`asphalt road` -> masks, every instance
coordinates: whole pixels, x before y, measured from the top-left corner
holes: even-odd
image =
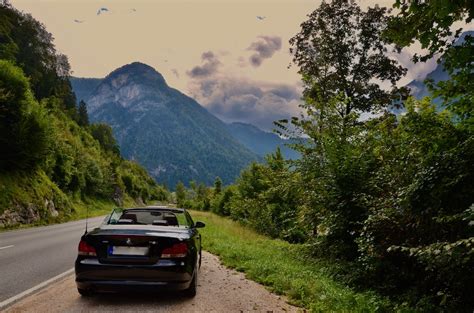
[[[8,299],[74,267],[74,263],[77,252],[77,247],[80,237],[84,233],[85,227],[85,220],[72,222],[0,233],[0,275],[1,279],[0,288],[0,302]],[[98,226],[102,221],[104,217],[89,218],[89,229]]]

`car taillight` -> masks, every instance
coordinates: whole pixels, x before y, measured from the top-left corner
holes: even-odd
[[[186,243],[178,243],[169,248],[165,248],[162,252],[161,257],[164,258],[179,258],[186,257],[188,248]]]
[[[86,242],[82,240],[81,240],[78,247],[78,255],[93,256],[97,256],[97,254],[95,248],[90,245]]]

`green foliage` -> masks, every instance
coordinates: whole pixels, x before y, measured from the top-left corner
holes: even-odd
[[[187,194],[186,199],[182,205],[186,208],[204,211],[210,210],[220,215],[229,216],[233,219],[248,225],[260,232],[276,238],[281,238],[293,242],[301,242],[305,238],[298,221],[297,209],[300,197],[300,189],[295,187],[299,179],[299,175],[290,170],[288,162],[284,160],[279,147],[275,153],[267,156],[265,164],[254,163],[242,172],[235,185],[229,186],[219,192],[219,179],[213,190],[195,182],[191,182],[191,189]]]
[[[215,193],[213,198],[211,200],[211,210],[215,213],[224,216],[229,216],[231,208],[230,207],[230,202],[231,200],[234,196],[237,191],[235,187],[236,186],[230,186],[226,187],[223,192],[219,193]]]
[[[300,192],[298,186],[299,175],[290,170],[288,163],[283,158],[280,150],[278,147],[276,152],[267,156],[265,164],[253,164],[247,169],[243,171],[236,184],[236,192],[229,204],[230,214],[233,219],[240,221],[251,226],[260,232],[276,238],[280,238],[295,242],[303,240],[303,235],[298,223],[297,208],[300,202]]]
[[[190,182],[191,189],[188,191],[181,191],[186,187],[178,185],[177,189],[180,186],[180,194],[179,192],[180,199],[185,199],[182,203],[182,207],[190,209],[198,210],[203,211],[207,211],[211,209],[211,198],[214,193],[207,187],[202,183],[197,184],[194,180]]]
[[[363,230],[358,240],[360,254],[359,262],[366,270],[365,274],[370,275],[372,284],[377,285],[393,295],[400,292],[405,288],[411,290],[412,301],[428,298],[431,303],[438,304],[442,307],[462,311],[474,305],[465,287],[474,279],[471,269],[474,264],[471,245],[474,235],[471,225],[473,218],[471,205],[474,201],[473,188],[474,141],[472,134],[454,126],[447,114],[437,114],[434,108],[426,101],[415,103],[409,103],[409,112],[398,121],[391,118],[380,121],[371,131],[369,149],[375,153],[378,161],[377,171],[372,174],[374,188],[369,203],[371,210],[368,217],[363,224]],[[390,144],[391,150],[382,149]]]
[[[169,193],[165,187],[157,185],[155,181],[148,175],[145,169],[135,162],[122,160],[117,170],[119,178],[120,176],[126,192],[135,199],[140,199],[145,202],[151,200],[168,201]],[[120,181],[118,186],[121,186]]]
[[[0,60],[0,149],[2,152],[0,159],[0,168],[3,170],[31,170],[41,163],[44,158],[49,154],[49,148],[51,144],[51,130],[48,123],[46,112],[36,101],[31,92],[28,81],[21,69],[17,67],[8,61]]]
[[[344,276],[349,281],[363,287],[375,289],[425,310],[469,311],[474,305],[467,292],[469,282],[472,281],[472,204],[474,201],[473,188],[472,129],[464,127],[472,106],[469,102],[457,107],[447,106],[458,118],[454,119],[450,112],[436,112],[429,98],[418,102],[410,99],[404,103],[408,112],[399,118],[387,113],[364,121],[361,118],[363,111],[373,115],[393,102],[375,81],[386,79],[394,83],[404,72],[387,58],[381,37],[388,19],[383,16],[384,9],[370,9],[364,14],[353,1],[333,1],[324,3],[302,24],[302,31],[292,39],[296,62],[305,83],[305,118],[292,120],[293,126],[311,139],[304,145],[295,145],[301,151],[302,159],[294,163],[302,183],[301,205],[296,209],[304,223],[301,223],[315,256],[347,261],[354,270]],[[415,13],[421,18],[411,20],[432,28],[434,2],[405,2],[407,8],[401,15]],[[466,67],[459,67],[460,74],[466,69],[472,75],[472,53],[462,54]],[[469,91],[460,90],[448,96],[457,101],[472,98]],[[257,168],[249,169],[248,181],[261,181],[262,174]],[[398,28],[388,29],[403,38],[404,34]],[[246,216],[246,205],[241,205],[241,216]],[[418,32],[420,27],[407,26],[411,32]],[[355,82],[358,91],[355,94],[351,84]],[[286,125],[280,124],[283,131],[287,131]],[[261,210],[266,203],[257,205]]]
[[[183,207],[186,199],[186,189],[183,183],[182,182],[178,182],[178,183],[176,186],[176,200],[178,207]]]
[[[120,155],[120,149],[113,135],[112,128],[108,125],[103,123],[94,124],[90,125],[91,133],[94,138],[99,142],[101,146],[104,150],[109,151],[115,154]]]
[[[473,191],[474,138],[469,130],[454,123],[449,112],[437,112],[428,98],[421,101],[410,99],[406,102],[407,113],[399,118],[388,113],[364,122],[349,122],[359,119],[355,113],[344,118],[339,115],[336,107],[341,100],[335,99],[329,103],[317,125],[306,128],[312,135],[313,145],[299,146],[303,157],[291,166],[278,153],[267,156],[265,164],[253,164],[243,171],[237,182],[218,193],[209,192],[212,212],[231,218],[251,227],[260,233],[292,242],[305,242],[314,258],[340,262],[344,266],[330,270],[339,278],[357,287],[372,289],[423,311],[468,311],[473,304],[467,287],[474,278],[472,274],[473,258]],[[199,185],[193,182],[185,204],[189,208],[203,209],[196,202]]]

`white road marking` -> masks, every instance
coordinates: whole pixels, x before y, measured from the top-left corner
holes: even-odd
[[[8,246],[0,247],[0,250],[9,248],[14,247],[14,245],[10,245]]]
[[[10,298],[2,302],[0,302],[0,310],[4,309],[5,308],[13,303],[18,301],[23,298],[31,294],[36,291],[45,287],[51,283],[64,277],[74,272],[74,268],[72,268],[56,276],[41,283]]]

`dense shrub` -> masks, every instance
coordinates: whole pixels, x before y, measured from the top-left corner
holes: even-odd
[[[429,302],[460,310],[464,307],[474,307],[465,287],[474,279],[472,268],[474,264],[472,244],[474,232],[472,228],[473,215],[472,211],[474,183],[474,137],[463,128],[456,128],[448,115],[438,113],[426,100],[418,103],[416,110],[409,102],[408,112],[398,123],[393,120],[385,120],[372,131],[377,138],[372,143],[380,161],[371,183],[378,187],[371,196],[369,217],[364,221],[363,231],[358,240],[360,254],[359,263],[366,270],[365,274],[371,277],[370,283],[392,294],[401,293],[406,289],[410,290],[415,303],[424,297],[429,298]],[[381,148],[387,147],[390,141],[391,150]]]

